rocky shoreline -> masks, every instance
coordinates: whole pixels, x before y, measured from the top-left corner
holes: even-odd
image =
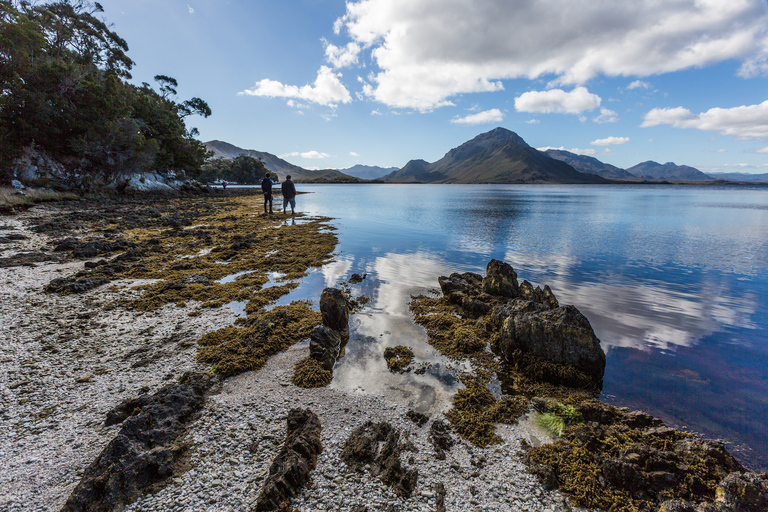
[[[0,218],[0,286],[2,336],[0,340],[0,495],[0,509],[12,511],[61,511],[99,456],[120,434],[123,422],[105,426],[110,411],[138,397],[152,395],[190,373],[205,374],[212,364],[199,362],[197,340],[235,325],[244,330],[259,328],[258,311],[251,311],[249,321],[215,300],[214,293],[224,293],[232,300],[243,297],[245,285],[252,287],[247,299],[265,305],[275,298],[259,291],[269,278],[260,274],[238,288],[202,285],[202,276],[216,267],[197,266],[195,258],[218,240],[215,225],[199,226],[194,215],[180,216],[161,199],[135,204],[44,204],[19,214]],[[448,450],[437,450],[434,438],[438,417],[422,423],[403,406],[384,397],[327,387],[305,388],[291,384],[295,366],[309,355],[307,343],[291,344],[270,356],[257,355],[257,362],[227,359],[233,348],[221,345],[224,355],[216,364],[238,369],[213,389],[175,441],[186,446],[164,479],[142,490],[139,498],[111,508],[138,511],[193,510],[250,511],[262,506],[257,501],[286,438],[286,423],[294,410],[309,410],[318,417],[320,449],[308,479],[291,504],[295,509],[356,511],[523,510],[546,512],[573,510],[564,495],[543,485],[525,466],[523,446],[540,444],[540,435],[521,425],[496,424],[495,434],[502,442],[481,448],[448,431]],[[354,431],[368,420],[398,434],[391,447],[404,474],[418,474],[406,493],[388,481],[375,461],[356,463],[346,448]],[[146,246],[180,245],[190,230],[197,237],[210,237],[208,244],[180,247],[171,256],[189,264],[165,280],[184,284],[174,289],[157,285],[160,274],[151,279],[134,277],[154,273]],[[126,239],[123,246],[83,248],[96,235],[114,241],[122,234],[121,223],[134,216],[130,226],[160,240],[143,246],[147,238]],[[234,270],[241,271],[238,255],[253,252],[257,242],[236,233],[224,253]],[[44,290],[55,279],[87,285],[81,293],[59,294]],[[271,242],[287,255],[291,247],[277,238],[259,240],[258,250],[272,251]],[[252,216],[261,208],[255,197],[242,196],[249,209],[236,215]],[[267,234],[293,228],[279,219],[261,227]],[[79,241],[69,251],[53,251],[69,237]],[[117,256],[144,248],[132,261],[115,262]],[[139,420],[143,403],[136,402],[128,418]],[[300,272],[298,266],[284,283],[286,293]],[[82,279],[105,279],[101,284],[85,283]],[[147,290],[155,294],[152,304],[146,300]],[[212,214],[202,199],[199,208]],[[216,213],[226,223],[227,212]]]

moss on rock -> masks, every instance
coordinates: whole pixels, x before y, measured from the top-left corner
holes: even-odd
[[[321,363],[310,357],[308,357],[298,362],[295,366],[293,375],[290,380],[294,385],[305,388],[314,388],[327,386],[332,380],[332,372],[324,369]]]

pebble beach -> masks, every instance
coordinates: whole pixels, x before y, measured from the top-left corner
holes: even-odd
[[[443,460],[438,460],[428,439],[428,426],[418,426],[406,416],[408,408],[383,396],[335,388],[302,389],[289,383],[295,364],[307,356],[308,346],[300,343],[270,358],[263,368],[227,378],[188,427],[184,441],[190,445],[183,471],[127,506],[125,510],[251,511],[268,471],[285,435],[287,411],[295,408],[310,409],[320,418],[322,450],[308,484],[291,504],[300,511],[421,510],[512,510],[549,511],[572,510],[557,491],[545,491],[535,478],[526,472],[519,455],[521,439],[540,443],[539,436],[526,427],[499,425],[496,432],[504,442],[481,450],[454,436],[456,443]],[[44,286],[54,278],[65,277],[83,268],[83,261],[60,260],[6,265],[0,268],[0,463],[0,511],[59,511],[89,465],[115,436],[120,426],[104,427],[105,414],[124,400],[154,391],[188,371],[207,371],[211,366],[196,362],[196,341],[206,333],[232,324],[237,317],[229,308],[205,308],[198,316],[188,316],[196,305],[167,305],[154,311],[144,312],[109,306],[120,292],[121,299],[145,281],[122,279],[80,294],[60,295],[44,292]],[[398,496],[370,472],[353,472],[338,457],[351,431],[367,420],[390,422],[414,448],[404,453],[403,465],[418,472],[417,486],[411,497]],[[29,229],[32,220],[57,218],[58,205],[41,205],[0,221],[0,236],[19,235],[0,245],[0,259],[43,251],[52,241],[49,235]],[[444,497],[437,492],[439,483],[445,485]]]

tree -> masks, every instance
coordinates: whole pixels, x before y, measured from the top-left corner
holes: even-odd
[[[197,131],[185,127],[184,119],[191,115],[210,116],[211,110],[203,100],[195,97],[179,104],[173,100],[178,84],[176,80],[164,75],[157,75],[160,92],[155,92],[146,84],[138,87],[127,83],[133,63],[127,56],[128,44],[96,16],[103,10],[99,4],[78,0],[66,0],[43,4],[22,0],[0,0],[0,179],[8,180],[11,163],[27,147],[32,145],[64,164],[73,177],[88,175],[91,181],[105,181],[117,175],[153,168],[162,171],[183,170],[193,175],[199,173],[207,155],[205,148],[195,138]]]

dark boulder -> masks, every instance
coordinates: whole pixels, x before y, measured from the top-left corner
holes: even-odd
[[[441,276],[438,278],[438,282],[444,295],[448,295],[453,292],[460,292],[469,295],[476,295],[480,293],[483,278],[479,274],[468,272],[463,274],[455,273],[451,274],[449,277]]]
[[[45,287],[45,291],[49,293],[66,294],[76,294],[83,293],[90,290],[107,283],[109,279],[98,277],[76,277],[58,278],[54,279]]]
[[[322,292],[320,299],[320,308],[323,321],[323,325],[340,332],[345,332],[348,330],[349,316],[349,310],[346,298],[339,289],[333,288],[325,288]]]
[[[342,342],[339,332],[324,325],[318,325],[313,328],[310,337],[310,357],[321,363],[325,370],[331,371],[339,355]]]
[[[392,487],[396,494],[406,497],[411,495],[417,484],[418,473],[416,469],[410,470],[402,467],[401,456],[402,451],[409,449],[407,445],[400,442],[400,433],[387,422],[375,423],[369,421],[354,430],[348,439],[340,455],[341,460],[353,469],[361,472],[365,465],[370,465],[372,474],[380,476],[383,483]]]
[[[534,355],[556,364],[572,366],[588,376],[596,383],[602,381],[605,368],[605,354],[588,320],[573,306],[564,306],[551,310],[536,312],[510,314],[501,323],[499,348],[507,360],[513,359],[513,355],[517,350]]]
[[[187,448],[180,441],[193,415],[202,408],[206,392],[217,382],[217,378],[207,374],[187,373],[176,383],[165,386],[148,400],[141,399],[141,405],[132,409],[130,417],[125,415],[131,405],[119,408],[107,421],[118,421],[123,418],[121,430],[86,470],[80,482],[72,492],[62,510],[66,512],[83,511],[112,511],[135,500],[143,490],[168,478],[173,474],[175,465]]]
[[[284,509],[291,498],[295,496],[309,479],[309,474],[316,466],[317,457],[322,451],[320,436],[321,426],[318,416],[310,410],[293,409],[288,413],[286,439],[280,451],[270,466],[269,474],[258,497],[254,511],[259,512],[275,511]]]
[[[482,291],[490,295],[511,298],[516,298],[519,294],[519,287],[516,274],[511,265],[498,260],[493,259],[487,264],[486,275],[482,282]]]
[[[446,452],[449,451],[455,442],[450,433],[452,429],[448,423],[441,420],[434,420],[430,427],[429,439],[435,450],[436,458],[440,460],[446,460]]]

